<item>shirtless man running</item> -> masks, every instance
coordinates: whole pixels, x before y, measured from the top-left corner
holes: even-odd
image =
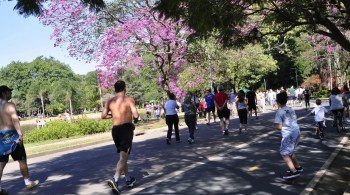
[[[108,185],[112,188],[112,191],[116,194],[120,193],[118,186],[118,180],[122,173],[124,173],[127,186],[131,188],[137,180],[133,177],[130,177],[128,170],[128,163],[127,165],[128,155],[130,154],[132,146],[133,134],[135,127],[131,120],[133,120],[135,124],[138,120],[139,115],[133,98],[125,95],[126,93],[126,87],[124,81],[118,80],[114,86],[116,94],[115,96],[108,100],[101,115],[101,119],[108,119],[112,118],[113,127],[112,130],[112,136],[118,153],[120,153],[120,157],[118,162],[116,166],[116,170],[115,174],[113,178],[107,181]]]
[[[22,175],[27,189],[31,189],[36,186],[39,182],[38,180],[32,181],[29,178],[29,174],[27,162],[26,152],[23,143],[23,136],[20,125],[15,105],[11,102],[7,102],[12,98],[12,89],[4,85],[0,87],[0,138],[1,142],[0,166],[0,181],[2,176],[4,169],[9,159],[10,154],[14,161],[18,161],[19,165],[20,171]],[[0,195],[8,194],[6,190],[2,189],[0,184]]]

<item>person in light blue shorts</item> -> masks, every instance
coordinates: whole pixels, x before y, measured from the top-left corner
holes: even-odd
[[[5,167],[9,160],[10,154],[14,161],[18,161],[21,174],[22,174],[26,188],[29,190],[38,185],[39,180],[32,181],[30,178],[25,148],[23,144],[23,135],[19,121],[15,104],[9,101],[12,97],[12,89],[4,85],[0,86],[0,149],[0,179],[2,178],[3,172]],[[2,187],[0,182],[0,194],[7,194],[8,192]]]
[[[282,177],[285,179],[291,179],[299,176],[303,169],[300,165],[296,157],[295,151],[299,141],[300,135],[300,129],[297,123],[297,119],[296,115],[294,111],[291,107],[286,106],[288,98],[286,91],[281,91],[277,96],[277,104],[279,105],[280,109],[277,110],[275,117],[274,123],[276,124],[276,128],[281,131],[282,138],[280,148],[280,153],[282,157],[289,169],[288,174]]]

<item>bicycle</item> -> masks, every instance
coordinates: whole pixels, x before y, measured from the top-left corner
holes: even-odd
[[[343,112],[339,111],[337,113],[337,122],[336,126],[338,134],[339,133],[341,133],[341,131],[344,131],[343,118]]]

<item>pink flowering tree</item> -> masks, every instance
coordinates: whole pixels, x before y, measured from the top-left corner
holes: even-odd
[[[152,5],[150,2],[142,3],[118,4],[114,3],[107,4],[106,8],[97,13],[90,11],[91,9],[80,4],[78,0],[67,1],[61,0],[50,1],[39,18],[42,24],[46,26],[50,26],[54,29],[51,37],[55,42],[55,46],[63,46],[67,48],[70,56],[89,61],[95,61],[98,63],[97,68],[98,76],[103,86],[107,88],[111,86],[117,80],[123,78],[125,70],[134,70],[133,76],[137,75],[140,68],[145,67],[143,56],[150,53],[153,57],[151,65],[158,71],[158,75],[154,75],[158,80],[161,88],[168,92],[173,92],[179,97],[183,96],[183,91],[179,88],[178,81],[178,76],[182,71],[187,62],[185,58],[187,47],[186,37],[191,33],[189,29],[184,26],[181,21],[174,22],[173,20],[163,18],[156,13],[152,12]]]

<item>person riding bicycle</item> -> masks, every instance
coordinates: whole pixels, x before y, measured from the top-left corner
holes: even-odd
[[[350,117],[350,109],[349,111],[350,103],[350,93],[349,89],[347,85],[344,85],[343,90],[344,88],[344,92],[342,93],[343,97],[343,103],[345,110],[347,112],[349,119]]]
[[[315,135],[319,134],[320,139],[323,139],[324,137],[325,124],[324,126],[325,119],[325,113],[329,112],[328,111],[326,108],[321,105],[322,103],[321,99],[316,99],[316,104],[317,106],[311,111],[309,115],[312,114],[314,115],[314,120],[316,124],[317,129],[316,127]]]
[[[338,119],[338,113],[340,113],[341,118],[343,115],[344,109],[343,100],[343,96],[344,95],[340,94],[340,90],[336,87],[335,87],[331,90],[331,94],[329,98],[330,109],[334,116],[333,125],[333,127],[336,127],[338,123],[337,121],[339,120],[340,121],[339,123],[341,127],[342,125],[342,119],[343,118]]]

